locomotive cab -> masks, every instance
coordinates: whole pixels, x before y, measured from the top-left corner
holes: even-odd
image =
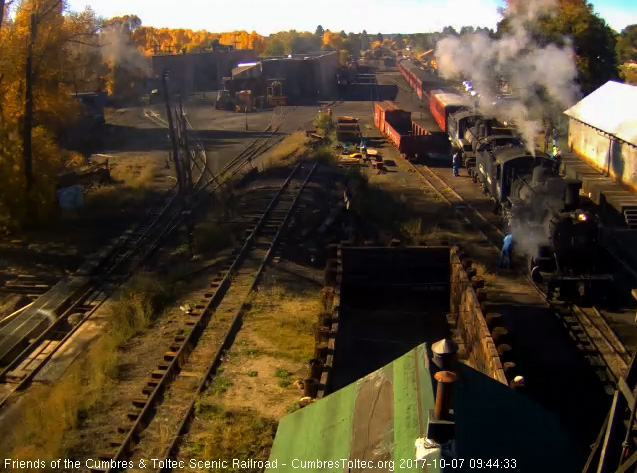
[[[547,168],[551,167],[551,162],[546,155],[540,154],[532,155],[524,148],[517,146],[512,146],[510,144],[479,152],[476,156],[477,176],[486,192],[499,204],[508,203],[510,196],[519,200],[525,200],[524,192],[533,188],[533,170],[538,166]]]
[[[460,149],[464,152],[468,152],[472,151],[471,140],[466,138],[466,133],[471,127],[475,126],[477,122],[481,117],[473,112],[465,111],[461,111],[449,115],[447,133],[448,131],[449,138],[453,146]]]

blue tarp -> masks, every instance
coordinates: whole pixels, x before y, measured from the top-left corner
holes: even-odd
[[[84,207],[84,201],[83,190],[80,185],[75,185],[69,187],[63,188],[58,190],[57,193],[59,205],[62,210],[78,210]]]

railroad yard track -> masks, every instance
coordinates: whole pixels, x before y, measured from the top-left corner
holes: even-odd
[[[135,270],[138,266],[154,253],[166,236],[179,225],[182,218],[181,207],[176,188],[164,192],[157,205],[151,206],[139,224],[125,232],[116,242],[97,252],[73,275],[60,281],[41,293],[33,303],[2,320],[0,332],[0,407],[4,406],[13,394],[26,388],[57,351],[104,302]],[[192,151],[198,155],[198,159],[191,160],[194,169],[196,162],[199,172],[193,185],[197,190],[207,173],[207,157],[202,144],[193,133],[197,149]],[[44,289],[37,279],[18,277],[17,282],[10,282],[9,288],[30,292],[33,286]],[[144,114],[158,124],[168,126],[166,122],[158,116]]]
[[[160,204],[150,208],[138,225],[127,231],[113,243],[95,253],[72,275],[47,288],[40,281],[27,278],[19,278],[28,281],[21,290],[33,294],[33,287],[39,287],[40,296],[32,303],[0,321],[0,409],[14,394],[25,390],[53,356],[81,326],[134,271],[137,267],[157,250],[164,239],[179,226],[182,219],[181,204],[175,187],[166,192],[159,200]],[[189,133],[195,140],[196,150],[191,151],[200,155],[200,165],[191,164],[200,171],[194,183],[193,205],[201,204],[207,194],[202,192],[213,183],[217,184],[209,191],[213,192],[245,168],[247,164],[285,138],[276,134],[285,121],[284,111],[275,109],[268,127],[236,156],[215,176],[206,181],[207,161],[204,146],[194,133]],[[166,127],[168,123],[157,114],[146,111],[145,116],[158,125]],[[324,107],[334,107],[343,102],[332,102]]]
[[[630,356],[605,318],[602,311],[595,307],[584,307],[550,299],[544,290],[525,273],[520,273],[543,298],[553,311],[576,345],[579,351],[593,368],[604,386],[607,393],[611,396],[618,386],[618,382],[627,372]],[[406,161],[412,170],[453,209],[468,223],[479,231],[489,243],[499,250],[504,235],[497,226],[449,186],[446,182],[427,166],[414,164]]]
[[[247,237],[242,247],[234,252],[234,261],[227,262],[223,270],[209,282],[209,286],[202,291],[200,301],[190,313],[182,334],[176,337],[141,390],[140,398],[134,400],[125,424],[118,428],[119,436],[108,444],[117,451],[99,455],[100,460],[116,462],[113,467],[93,468],[92,471],[121,471],[127,469],[126,461],[131,460],[135,466],[140,459],[174,459],[182,435],[186,433],[199,396],[209,385],[225,351],[229,348],[240,326],[243,313],[269,261],[277,256],[281,238],[293,224],[299,198],[319,164],[301,161],[293,170],[281,187],[270,191],[271,195],[263,199],[263,208],[253,229],[246,231]]]
[[[3,326],[0,333],[0,408],[15,392],[25,389],[37,374],[57,351],[103,303],[112,293],[158,246],[165,235],[164,230],[174,224],[180,217],[180,208],[176,203],[176,194],[172,192],[165,197],[162,207],[150,208],[139,225],[123,234],[115,244],[100,251],[91,258],[73,275],[60,281],[48,292]]]

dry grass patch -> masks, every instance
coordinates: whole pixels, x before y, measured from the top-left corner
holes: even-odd
[[[103,407],[101,403],[103,392],[108,390],[117,372],[116,347],[112,338],[104,337],[97,341],[84,359],[73,365],[60,381],[51,386],[35,385],[23,401],[11,434],[5,437],[0,452],[4,458],[18,458],[22,460],[43,460],[47,461],[67,456],[65,442],[69,431],[76,427],[81,420],[94,411]],[[24,469],[9,469],[5,471],[24,471]],[[53,468],[44,471],[55,471]]]
[[[304,154],[309,150],[307,139],[304,132],[298,131],[293,133],[266,154],[263,160],[265,168],[288,165],[293,162],[299,157]]]
[[[198,252],[207,253],[215,253],[225,248],[232,247],[237,241],[239,225],[227,225],[222,227],[219,222],[211,221],[207,221],[198,223],[195,228],[195,245]]]
[[[259,292],[255,294],[233,346],[226,354],[211,386],[198,403],[195,420],[180,452],[180,458],[208,458],[267,459],[279,419],[296,408],[303,392],[298,381],[308,376],[308,360],[313,357],[315,327],[319,314],[329,308],[321,289],[308,288],[301,282],[274,270],[266,276]],[[254,471],[246,468],[229,469],[220,471]]]
[[[263,341],[267,352],[276,357],[283,357],[298,361],[307,361],[313,356],[314,332],[318,315],[321,311],[320,290],[308,291],[299,295],[293,295],[277,285],[258,292],[244,320],[249,324],[251,332]]]
[[[114,183],[106,185],[97,186],[89,190],[86,194],[86,204],[89,209],[94,209],[108,208],[119,209],[128,205],[137,205],[148,199],[152,193],[157,180],[161,173],[160,165],[153,161],[141,161],[141,164],[116,165],[111,168],[110,173]]]
[[[167,284],[157,279],[157,277],[150,274],[140,274],[125,288],[121,290],[119,295],[112,306],[109,316],[109,336],[113,338],[118,346],[125,342],[138,332],[144,331],[161,312],[174,295]]]
[[[271,418],[264,417],[251,408],[229,409],[220,404],[202,401],[197,404],[196,412],[197,418],[203,420],[207,426],[206,431],[192,436],[189,442],[183,448],[181,458],[214,459],[240,459],[267,460],[276,431],[277,421]],[[231,463],[228,469],[215,469],[215,471],[225,471],[232,472],[236,471],[260,473],[260,469],[240,468],[232,468]],[[196,471],[209,471],[207,470],[192,470]]]
[[[481,278],[485,281],[485,285],[491,285],[497,280],[497,275],[489,272],[484,264],[474,262],[473,267],[476,271],[476,276]]]
[[[118,348],[137,333],[146,329],[161,311],[171,296],[168,287],[150,275],[143,274],[134,278],[111,305],[105,334],[92,345],[87,355],[72,365],[61,380],[49,386],[33,386],[15,412],[15,427],[3,442],[0,451],[4,458],[37,459],[47,460],[68,457],[67,446],[64,442],[71,430],[90,414],[102,408],[101,402],[110,385],[117,380]]]
[[[98,186],[87,191],[85,198],[86,206],[89,211],[93,211],[105,209],[110,209],[114,211],[119,211],[128,206],[141,206],[150,196],[152,192],[149,188],[136,188],[118,184]]]

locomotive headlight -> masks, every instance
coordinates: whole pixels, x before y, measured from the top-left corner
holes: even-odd
[[[577,217],[579,221],[583,221],[581,222],[587,221],[588,217],[589,216],[585,213],[579,213]]]

